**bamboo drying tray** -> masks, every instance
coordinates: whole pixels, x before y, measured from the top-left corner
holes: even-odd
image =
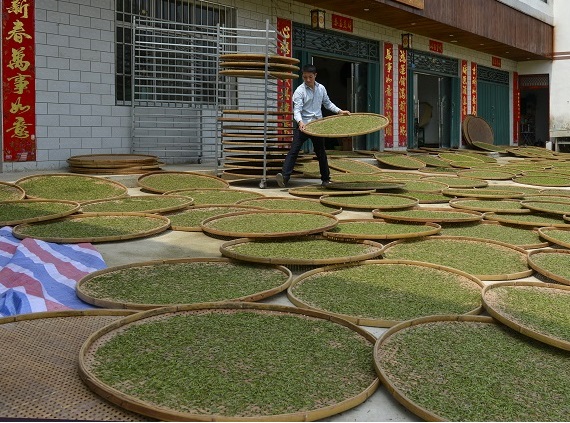
[[[538,232],[541,237],[552,243],[563,247],[570,248],[570,228],[550,227],[542,227],[538,228]],[[552,232],[562,234],[568,233],[568,239],[561,239],[552,234]]]
[[[341,319],[333,319],[327,314],[291,307],[253,303],[233,303],[229,302],[199,305],[161,308],[138,313],[97,331],[82,346],[79,357],[79,374],[90,389],[112,402],[145,415],[167,421],[194,420],[225,421],[232,419],[251,421],[273,421],[318,420],[354,407],[367,399],[379,385],[377,375],[364,370],[367,366],[361,362],[376,338],[359,327]],[[116,367],[128,372],[116,382],[108,381],[101,374],[105,364],[98,362],[96,358],[110,355],[103,348],[112,343],[121,345],[133,336],[139,338],[137,345],[154,350],[157,361],[149,365],[145,364],[146,355],[140,355],[139,348],[128,349],[132,352],[121,352],[113,362]],[[223,362],[227,373],[216,386],[219,390],[212,398],[209,379],[201,380],[193,369],[200,368],[205,374],[218,372]],[[151,384],[146,384],[144,375],[135,375],[134,371],[145,372],[154,368],[154,382],[166,384],[164,389],[173,391],[173,395],[151,397],[156,391]],[[304,356],[296,360],[278,360],[289,365],[276,365],[274,354],[280,351],[284,354],[299,346],[296,356]],[[290,404],[299,390],[306,403],[293,410],[282,406],[284,401]],[[125,378],[140,380],[139,394],[132,392],[127,384],[119,387]],[[172,381],[173,368],[182,364],[186,370],[180,381]],[[248,391],[240,402],[234,390],[247,386],[262,386]],[[333,356],[316,346],[333,344],[341,353]],[[230,343],[224,338],[230,330],[236,330],[241,336]],[[308,371],[315,383],[306,384],[300,380]],[[330,393],[339,387],[343,388],[334,401]],[[324,356],[322,360],[304,358],[307,354]],[[169,344],[167,340],[176,335],[180,340],[175,344]],[[220,357],[209,362],[203,358],[213,354]],[[140,329],[152,332],[152,336],[139,335]],[[217,321],[215,333],[206,327]],[[280,336],[284,332],[294,332],[295,336]],[[295,388],[295,392],[279,394],[281,390],[289,390]],[[183,322],[184,331],[176,328],[178,322]],[[232,371],[233,366],[241,364],[243,368]],[[256,397],[256,391],[262,393],[263,399]],[[133,364],[135,360],[141,364],[137,367]],[[184,399],[192,396],[191,403]],[[201,339],[191,335],[195,332]]]
[[[409,196],[397,194],[385,194],[375,193],[373,194],[360,194],[352,196],[346,196],[324,195],[320,197],[320,202],[323,204],[347,209],[354,209],[371,210],[375,209],[384,210],[389,210],[404,209],[417,206],[419,202],[416,198]]]
[[[449,203],[450,198],[440,193],[435,193],[418,191],[410,190],[402,190],[403,194],[418,199],[419,204],[444,204]]]
[[[185,258],[181,259],[157,260],[112,267],[94,272],[82,278],[76,285],[77,296],[87,303],[106,308],[143,310],[179,304],[192,304],[219,301],[258,301],[277,294],[287,289],[293,278],[291,271],[285,267],[274,265],[254,265],[223,258]],[[143,290],[145,285],[158,294],[153,294],[144,302],[124,293],[124,289],[114,290],[121,293],[120,298],[93,288],[94,284],[103,288],[113,285],[122,284],[113,279],[113,274],[123,274],[123,285],[138,286]],[[173,293],[172,301],[158,301],[159,297],[166,298],[157,293],[165,290]],[[214,287],[215,293],[197,293],[199,283],[208,286],[207,290]],[[235,271],[239,272],[240,268],[251,272],[247,281],[244,275],[240,280]],[[175,273],[185,272],[185,276],[180,278],[169,276],[178,267],[182,268]],[[269,276],[272,278],[267,282],[262,281]],[[137,298],[146,297],[141,295],[137,292]],[[264,286],[261,290],[255,288]],[[179,280],[184,279],[184,284]]]
[[[159,161],[157,156],[133,154],[93,154],[87,155],[73,156],[67,159],[70,172],[79,173],[114,174],[126,174],[147,172],[151,170],[159,170],[164,163]]]
[[[535,229],[531,230],[522,227],[507,225],[494,221],[485,220],[472,224],[462,224],[454,226],[447,226],[441,230],[440,235],[449,236],[464,236],[470,238],[484,240],[494,240],[509,244],[527,250],[548,247],[550,242],[541,242],[539,231]],[[537,239],[532,242],[517,243],[519,242],[512,242],[516,234],[521,232],[525,234],[531,234]],[[481,233],[477,234],[478,229]]]
[[[0,182],[0,201],[9,201],[20,200],[24,199],[26,195],[24,189],[14,184],[6,182]]]
[[[0,318],[0,336],[3,341],[0,350],[0,372],[2,376],[3,395],[0,404],[0,414],[4,419],[18,421],[138,421],[148,420],[143,416],[126,410],[110,403],[87,388],[78,376],[77,371],[78,356],[81,345],[92,333],[105,326],[134,313],[126,310],[69,310],[54,312],[43,312]]]
[[[350,173],[381,173],[382,170],[376,166],[362,161],[348,158],[333,158],[328,160],[329,167],[335,170]]]
[[[16,181],[16,185],[25,191],[27,198],[38,199],[50,199],[67,200],[80,202],[99,199],[104,199],[119,198],[128,195],[128,190],[126,186],[118,182],[112,180],[99,177],[84,175],[76,175],[61,173],[55,173],[53,174],[44,174],[27,176]]]
[[[480,298],[483,284],[479,279],[462,271],[429,263],[403,260],[368,260],[360,263],[336,265],[314,269],[297,276],[287,291],[288,297],[293,304],[302,308],[324,312],[359,325],[378,327],[390,327],[403,321],[434,314],[479,314],[483,309]],[[414,269],[416,273],[404,279],[393,270],[398,269]],[[300,287],[317,283],[318,291],[304,292]],[[469,290],[470,301],[465,298],[459,299],[464,292]],[[344,292],[351,292],[350,298],[343,298]],[[328,299],[322,299],[328,291],[332,291]],[[451,278],[455,279],[453,288],[449,287]],[[417,310],[406,310],[412,304]],[[454,291],[443,295],[445,290],[450,290]],[[373,268],[374,273],[366,273]],[[342,293],[334,294],[340,289]],[[332,279],[326,279],[330,274]]]
[[[17,200],[0,202],[0,226],[10,225],[9,226],[25,223],[37,222],[56,219],[72,214],[80,210],[80,204],[77,202],[61,200],[39,200]],[[53,207],[57,208],[54,211]],[[45,207],[43,210],[42,205]]]
[[[127,212],[150,213],[164,213],[184,209],[194,204],[193,198],[181,195],[139,195],[110,200],[97,200],[81,203],[81,212],[102,213],[114,213]],[[156,204],[149,204],[149,200],[153,202],[158,201],[165,204],[160,205]]]
[[[559,202],[555,201],[546,201],[528,200],[524,200],[520,203],[524,206],[533,211],[559,215],[565,215],[570,214],[570,203]]]
[[[375,258],[381,255],[383,248],[382,244],[368,240],[335,241],[319,236],[309,236],[276,241],[258,240],[247,238],[238,239],[226,242],[220,247],[220,251],[223,256],[249,262],[271,264],[305,266],[316,266],[355,262]],[[337,253],[333,254],[326,249],[326,245],[335,245],[338,249]],[[254,247],[253,251],[243,252],[243,247]],[[357,252],[349,251],[352,247],[356,247]],[[324,248],[325,252],[319,255]]]
[[[330,190],[349,191],[376,190],[374,191],[401,189],[405,187],[405,183],[398,181],[357,181],[353,182],[332,182],[325,187]]]
[[[201,226],[203,232],[219,236],[239,238],[243,237],[256,238],[276,238],[291,237],[321,233],[336,226],[338,222],[337,218],[329,213],[306,211],[276,210],[253,210],[249,211],[229,213],[224,215],[211,217],[202,221]],[[245,222],[246,227],[242,229],[235,227],[236,222]],[[301,225],[297,228],[290,228],[292,224]],[[287,230],[284,226],[280,227],[276,225],[287,225]],[[314,222],[306,221],[313,218]]]
[[[476,141],[471,143],[471,145],[475,147],[485,151],[496,152],[505,154],[507,153],[507,149],[505,146],[495,145],[488,143],[480,141]]]
[[[457,175],[460,176],[489,180],[511,180],[516,175],[513,173],[499,170],[483,169],[470,169],[466,170],[458,171]]]
[[[247,69],[224,69],[217,72],[221,75],[238,77],[251,78],[262,79],[267,77],[277,79],[297,79],[298,75],[293,73],[290,71],[277,71],[271,70],[266,72],[265,70]]]
[[[84,213],[79,215],[69,216],[54,220],[44,222],[20,224],[14,227],[13,234],[16,238],[23,239],[27,237],[38,239],[49,242],[62,243],[103,242],[127,240],[149,236],[166,231],[170,226],[170,220],[166,217],[154,214],[140,213]],[[121,227],[120,224],[128,225],[130,221],[144,227],[132,229],[128,227]],[[98,235],[98,231],[103,232]]]
[[[482,188],[488,186],[488,182],[484,180],[480,179],[463,177],[459,176],[425,176],[421,180],[440,182],[446,184],[451,188]]]
[[[566,357],[554,348],[536,342],[532,342],[525,336],[509,330],[490,317],[452,315],[448,316],[431,316],[402,323],[387,330],[376,342],[374,352],[375,368],[382,382],[395,399],[420,418],[427,421],[485,421],[562,420],[567,416],[566,406],[568,402],[568,395],[560,394],[570,382]],[[495,385],[500,388],[491,392],[481,392],[481,382]],[[556,387],[551,384],[555,381],[545,377],[545,371],[556,380]],[[505,352],[512,350],[520,359],[513,359],[513,355]],[[505,405],[497,407],[498,402]],[[475,358],[472,351],[477,351]]]
[[[386,245],[382,253],[384,258],[405,260],[412,259],[455,268],[469,273],[482,280],[492,281],[497,280],[510,280],[532,276],[533,270],[528,268],[527,252],[523,249],[507,243],[493,240],[483,240],[475,238],[456,236],[444,236],[436,235],[416,240],[400,240],[392,242]],[[510,254],[510,261],[507,265],[512,267],[506,271],[499,267],[496,258],[500,255]],[[408,257],[410,250],[419,245],[424,258],[418,256]],[[473,257],[468,254],[473,254],[475,249],[484,251],[484,257]],[[465,252],[460,249],[466,249],[470,244],[474,251]],[[394,251],[400,248],[404,247],[404,252]],[[455,248],[453,244],[460,244]]]
[[[233,204],[207,204],[209,205],[192,206],[180,212],[167,215],[167,216],[171,221],[171,229],[174,230],[190,232],[201,232],[202,230],[200,225],[203,219],[215,216],[239,211],[256,210],[262,210],[262,208],[250,206],[240,206]],[[193,217],[198,216],[199,221]]]
[[[238,201],[263,197],[266,195],[257,192],[232,188],[225,189],[223,188],[199,188],[195,189],[184,189],[169,191],[163,195],[182,195],[190,197],[194,200],[194,205],[221,204],[234,204]]]
[[[384,165],[391,167],[400,169],[417,170],[425,166],[424,162],[421,161],[409,156],[401,155],[391,155],[377,154],[374,156],[379,163],[379,164]]]
[[[512,213],[530,213],[529,209],[524,207],[524,201],[521,205],[521,201],[513,200],[488,200],[466,199],[453,199],[449,201],[450,206],[454,208],[470,210],[482,212],[495,212],[499,213],[503,212]]]
[[[570,276],[568,276],[568,272],[563,272],[564,268],[562,267],[568,260],[568,264],[570,264],[570,250],[554,249],[540,249],[529,252],[529,266],[539,273],[555,281],[566,285],[570,285]],[[563,263],[556,263],[555,269],[551,268],[549,269],[545,266],[538,263],[536,259],[536,255],[546,255],[557,255]]]
[[[548,215],[544,216],[539,214],[531,213],[520,214],[502,213],[486,212],[488,213],[484,213],[484,218],[490,220],[497,221],[503,223],[515,225],[537,227],[546,227],[550,226],[555,227],[570,228],[570,224],[564,223],[564,219],[555,219]]]
[[[389,124],[389,119],[383,115],[371,113],[353,113],[350,115],[338,115],[330,116],[307,123],[303,132],[309,135],[320,137],[333,137],[333,138],[358,136],[367,134],[381,130]]]
[[[163,171],[159,172],[151,172],[140,176],[137,180],[137,184],[144,189],[152,192],[163,193],[177,189],[198,188],[228,188],[229,184],[222,179],[214,176],[195,172],[188,172]]]
[[[522,192],[516,192],[503,190],[483,189],[465,189],[450,188],[442,190],[442,194],[450,196],[461,197],[473,198],[490,199],[521,199],[525,197],[525,194]]]
[[[344,219],[339,221],[337,227],[332,230],[323,232],[323,236],[330,239],[347,240],[367,239],[370,240],[390,240],[399,239],[416,238],[438,234],[441,230],[441,226],[435,223],[397,223],[385,221],[381,219]],[[360,231],[356,232],[352,232],[344,227],[354,225],[367,227],[371,230],[364,232]],[[394,229],[399,228],[400,232],[385,231],[387,227]],[[416,229],[413,231],[403,230],[404,226],[410,229]]]
[[[570,335],[566,336],[554,333],[546,327],[542,326],[540,323],[552,324],[557,325],[553,321],[556,315],[559,324],[561,320],[566,320],[566,327],[559,329],[566,334],[570,333],[570,325],[565,318],[565,312],[570,306],[570,286],[563,286],[556,284],[548,284],[540,282],[518,281],[516,282],[505,282],[489,285],[483,289],[482,297],[485,309],[491,316],[507,326],[524,335],[549,345],[565,350],[570,350]],[[533,292],[535,297],[546,297],[539,307],[530,303],[522,304],[522,310],[517,310],[515,305],[509,304],[509,298],[502,297],[497,293],[504,289],[529,291]],[[543,317],[543,322],[530,323],[527,318],[536,315]],[[562,299],[560,303],[551,306],[552,300],[552,295]],[[551,309],[544,309],[544,303],[548,304]],[[529,263],[531,263],[531,258],[533,251],[529,255]]]
[[[276,210],[276,209],[296,211],[314,211],[327,213],[336,215],[342,212],[342,207],[339,207],[333,204],[326,204],[317,199],[302,199],[286,197],[269,197],[267,196],[254,199],[240,200],[235,204],[254,206],[266,209]]]
[[[448,188],[448,185],[440,182],[429,181],[417,180],[402,180],[396,179],[396,181],[404,182],[403,190],[412,191],[428,193],[441,193],[443,190]]]
[[[320,197],[331,192],[331,191],[324,187],[320,184],[311,185],[293,188],[288,189],[288,193],[295,196],[304,197]],[[334,194],[335,196],[346,195],[352,195],[369,194],[377,191],[374,190],[348,191],[337,190]]]
[[[456,210],[448,208],[420,207],[415,207],[413,208],[401,211],[391,211],[373,210],[372,213],[374,217],[378,217],[387,220],[414,222],[451,223],[452,222],[470,222],[482,220],[483,216],[481,213],[470,210]]]
[[[512,180],[517,183],[536,186],[555,187],[570,187],[570,176],[553,175],[543,176],[529,176],[523,175],[521,176],[515,176]]]

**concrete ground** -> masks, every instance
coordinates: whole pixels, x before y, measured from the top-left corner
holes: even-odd
[[[127,241],[100,243],[94,244],[101,254],[109,267],[150,260],[192,257],[222,257],[219,248],[225,241],[209,237],[201,232],[186,232],[169,230],[163,233],[145,238]],[[325,421],[416,421],[421,420],[397,402],[391,395],[384,386],[380,386],[370,398],[360,405],[345,412],[329,417]],[[274,180],[268,180],[267,187],[262,190],[259,186],[259,180],[230,182],[232,187],[251,190],[269,196],[289,196],[287,189],[279,188]],[[136,186],[136,178],[140,175],[119,175],[115,176],[104,176],[118,181],[129,187],[129,194],[134,195],[146,194]],[[31,174],[46,173],[60,173],[66,170],[61,171],[0,173],[0,180],[11,182]],[[201,165],[166,165],[163,170],[207,171],[207,166]],[[287,297],[286,293],[281,293],[262,302],[282,305],[293,306]],[[369,212],[345,211],[336,216],[341,219],[372,217]],[[290,187],[296,187],[319,182],[313,179],[301,179],[293,178],[290,183]],[[362,327],[377,337],[387,330],[383,328]],[[525,279],[532,280],[538,280],[532,277]],[[376,162],[372,159],[369,163]]]

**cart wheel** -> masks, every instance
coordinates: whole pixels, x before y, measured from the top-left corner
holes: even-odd
[[[262,181],[259,183],[259,187],[262,189],[265,189],[267,185],[266,186],[266,181]]]

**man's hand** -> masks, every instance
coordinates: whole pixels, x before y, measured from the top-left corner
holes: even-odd
[[[341,110],[337,113],[340,115],[349,115],[351,114],[350,111],[346,110]]]
[[[301,121],[298,124],[300,130],[303,131],[304,131],[305,127],[305,123]]]

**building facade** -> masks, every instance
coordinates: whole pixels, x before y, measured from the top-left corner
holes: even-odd
[[[149,153],[171,163],[207,159],[218,160],[218,150],[210,148],[196,156],[193,148],[180,147],[191,139],[209,139],[216,144],[216,137],[191,128],[177,128],[185,122],[201,122],[202,131],[214,132],[216,92],[211,85],[216,76],[208,59],[204,59],[205,40],[194,46],[191,36],[209,27],[264,29],[269,25],[280,33],[281,54],[291,55],[304,63],[314,63],[319,70],[317,80],[325,85],[337,106],[355,111],[381,113],[389,117],[392,122],[383,132],[355,139],[355,149],[406,149],[420,146],[462,147],[461,122],[470,113],[485,118],[493,128],[496,145],[544,145],[549,141],[570,139],[568,65],[570,32],[562,23],[570,8],[563,0],[473,0],[465,3],[453,0],[311,1],[220,0],[214,3],[191,0],[9,0],[3,3],[2,69],[3,111],[3,171],[59,169],[67,166],[66,159],[75,155]],[[175,103],[183,105],[158,128],[147,107],[141,115],[137,108],[143,98],[132,91],[146,88],[133,75],[153,61],[153,76],[146,79],[155,97],[163,108]],[[148,30],[135,31],[144,20],[170,22],[171,30],[191,37],[166,52],[160,51],[173,40],[159,42],[152,52],[140,53]],[[197,78],[209,94],[191,95],[185,92],[184,84],[194,83]],[[319,12],[322,26],[310,18]],[[189,77],[197,65],[203,73]],[[292,86],[279,87],[285,94]]]

